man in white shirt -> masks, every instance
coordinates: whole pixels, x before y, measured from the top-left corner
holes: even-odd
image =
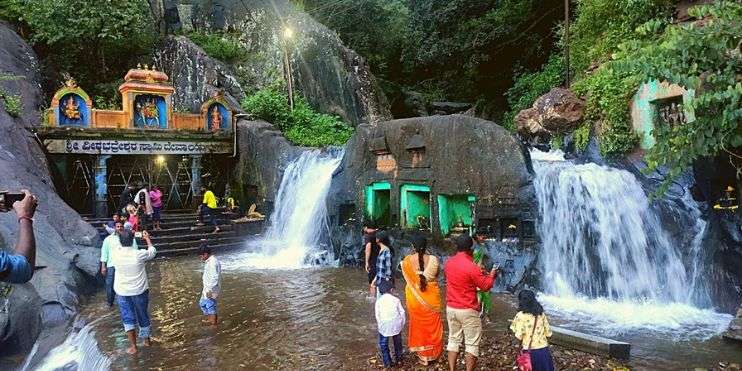
[[[393,284],[388,280],[383,280],[376,285],[381,295],[376,301],[375,306],[375,315],[377,322],[379,334],[379,345],[385,370],[393,366],[388,344],[388,338],[392,337],[394,345],[395,357],[396,360],[394,364],[401,362],[403,350],[400,335],[405,323],[405,312],[399,299],[393,295]]]
[[[219,261],[211,252],[211,249],[204,240],[199,248],[198,253],[200,258],[205,264],[202,278],[203,284],[203,288],[201,297],[199,301],[199,305],[206,317],[206,322],[214,327],[217,323],[217,298],[220,291],[221,265]]]
[[[136,331],[137,323],[139,327],[139,337],[143,339],[144,346],[150,346],[151,323],[148,310],[149,298],[149,289],[145,262],[152,259],[156,256],[156,250],[152,244],[148,233],[144,231],[142,236],[148,247],[145,251],[137,249],[134,244],[134,233],[128,230],[124,230],[119,233],[119,243],[112,247],[111,251],[112,257],[112,264],[116,270],[113,286],[127,338],[131,344],[126,353],[133,354],[137,353]]]

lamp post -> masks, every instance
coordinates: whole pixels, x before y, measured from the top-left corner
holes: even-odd
[[[283,36],[284,67],[285,79],[287,83],[288,95],[288,100],[291,112],[293,111],[294,105],[293,94],[292,73],[290,60],[288,50],[289,43],[293,36],[293,30],[288,26],[284,28],[282,36]]]

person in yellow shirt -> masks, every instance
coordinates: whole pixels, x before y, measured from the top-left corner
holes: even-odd
[[[521,342],[523,351],[529,352],[533,371],[554,371],[555,369],[547,338],[552,336],[552,332],[542,306],[537,300],[533,291],[529,290],[520,290],[518,297],[519,303],[518,307],[519,311],[514,318],[510,327],[514,334]]]
[[[210,222],[215,228],[214,233],[218,233],[220,230],[218,226],[217,215],[216,216],[217,201],[216,197],[213,192],[203,185],[200,189],[203,196],[203,201],[199,208],[199,217],[202,223],[205,223],[206,218],[208,218]]]

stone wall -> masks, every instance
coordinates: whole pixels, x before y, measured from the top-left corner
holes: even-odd
[[[30,130],[41,122],[39,107],[43,106],[37,57],[33,51],[9,26],[0,21],[0,72],[4,77],[0,82],[0,86],[6,93],[20,96],[23,103],[23,110],[18,118],[10,116],[5,108],[5,102],[0,99],[0,127],[3,133],[0,140],[0,189],[17,190],[23,188],[29,189],[39,197],[39,206],[35,217],[34,227],[37,244],[37,270],[30,284],[14,285],[8,298],[0,298],[0,354],[10,354],[29,349],[33,344],[43,324],[49,324],[66,319],[76,311],[79,293],[87,288],[97,269],[99,250],[94,247],[98,242],[97,232],[87,223],[57,195],[51,179],[46,158],[39,144]],[[18,225],[14,212],[0,214],[0,249],[12,249],[18,237]]]

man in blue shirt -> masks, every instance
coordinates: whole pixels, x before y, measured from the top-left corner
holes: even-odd
[[[35,257],[36,253],[35,240],[33,229],[33,217],[37,204],[37,199],[28,190],[23,190],[25,197],[20,201],[14,202],[12,206],[18,218],[19,228],[19,239],[15,247],[15,255],[4,251],[0,251],[0,281],[15,283],[24,283],[29,281],[32,277],[35,264]],[[0,211],[8,211],[7,205],[0,205]]]

